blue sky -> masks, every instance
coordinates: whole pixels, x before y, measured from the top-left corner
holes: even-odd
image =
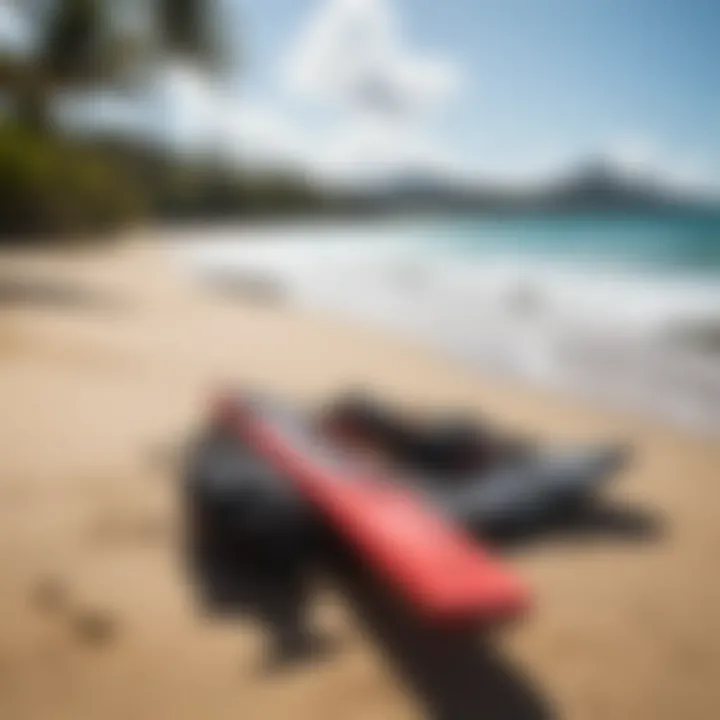
[[[243,64],[222,86],[194,68],[170,66],[150,75],[132,98],[97,94],[79,114],[99,125],[109,122],[192,146],[210,147],[247,162],[293,165],[330,181],[373,181],[394,173],[427,169],[475,181],[489,178],[531,182],[563,171],[574,162],[600,153],[624,170],[662,178],[679,186],[720,187],[720,0],[216,0],[223,7],[222,21],[232,43],[242,48]],[[20,37],[17,17],[24,0],[0,0],[0,43],[11,43]]]
[[[418,55],[439,56],[456,66],[459,87],[434,116],[430,129],[437,142],[481,171],[516,174],[547,171],[578,156],[601,151],[617,154],[621,159],[662,166],[663,170],[720,179],[720,3],[713,0],[423,0],[387,0],[399,17],[398,27],[404,43]],[[310,111],[283,103],[279,64],[303,26],[325,10],[333,0],[236,0],[237,28],[244,38],[247,63],[242,81],[248,97],[261,102],[270,100],[291,115]]]

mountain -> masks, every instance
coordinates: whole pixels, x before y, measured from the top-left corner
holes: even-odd
[[[585,212],[642,211],[707,206],[707,199],[680,193],[669,185],[651,176],[625,172],[606,159],[599,156],[579,163],[558,180],[539,183],[532,187],[515,188],[488,183],[471,186],[435,176],[418,174],[397,178],[372,191],[361,194],[367,206],[385,210],[457,210],[501,212]]]
[[[586,209],[611,210],[652,209],[662,207],[674,206],[682,202],[679,194],[660,181],[644,175],[628,174],[609,161],[601,157],[592,159],[580,164],[560,181],[537,189],[532,199],[542,207],[575,210]]]

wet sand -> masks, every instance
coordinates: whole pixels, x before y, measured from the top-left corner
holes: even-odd
[[[399,339],[254,298],[212,294],[185,276],[168,251],[137,239],[109,250],[0,255],[0,585],[0,716],[3,720],[217,718],[316,720],[485,717],[506,720],[558,717],[574,720],[704,720],[720,716],[720,580],[716,571],[719,559],[720,448],[716,442],[669,429],[652,419],[597,410],[575,399],[480,377]],[[536,608],[527,619],[482,648],[464,638],[444,638],[388,611],[371,589],[354,589],[349,602],[342,595],[343,583],[324,582],[315,606],[317,622],[338,642],[325,656],[274,672],[263,667],[265,636],[252,620],[209,622],[200,616],[181,568],[176,503],[177,447],[201,420],[208,394],[224,382],[262,386],[302,400],[316,400],[350,384],[368,384],[408,404],[450,407],[491,417],[509,427],[555,441],[621,438],[636,445],[637,462],[607,490],[607,518],[585,527],[553,528],[516,544],[507,558],[535,589]],[[638,531],[637,519],[652,519],[655,532]]]

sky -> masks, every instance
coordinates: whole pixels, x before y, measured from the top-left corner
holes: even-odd
[[[414,171],[431,172],[472,182],[487,179],[526,183],[557,174],[581,159],[601,155],[628,173],[654,175],[679,186],[720,188],[720,3],[715,0],[220,0],[223,26],[241,62],[220,82],[187,67],[170,66],[149,81],[143,100],[131,108],[111,92],[93,100],[91,111],[97,122],[135,123],[184,147],[209,147],[249,163],[291,165],[329,182],[367,183]],[[12,33],[1,9],[10,0],[0,0],[0,42]]]
[[[675,178],[720,183],[720,4],[713,0],[439,0],[395,0],[390,2],[327,0],[247,0],[236,3],[236,26],[245,36],[247,62],[244,82],[247,95],[258,103],[271,98],[289,112],[283,89],[282,60],[297,47],[299,35],[308,24],[317,23],[340,6],[385,7],[395,14],[395,39],[407,54],[426,63],[441,63],[454,78],[444,96],[440,93],[431,117],[425,119],[426,136],[438,150],[475,174],[518,179],[551,173],[579,158],[597,153],[608,154],[625,166],[653,169]]]

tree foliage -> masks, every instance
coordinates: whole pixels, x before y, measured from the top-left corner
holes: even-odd
[[[217,67],[223,54],[217,20],[212,10],[213,0],[157,0],[157,10],[159,41],[160,48],[172,56],[182,58],[207,65]]]
[[[0,236],[37,235],[75,235],[97,230],[107,230],[134,218],[141,218],[144,212],[145,197],[112,158],[96,149],[77,144],[13,123],[0,124]]]
[[[14,113],[0,122],[0,238],[33,235],[73,235],[112,228],[149,216],[157,218],[210,218],[307,211],[321,206],[322,198],[302,179],[279,174],[245,173],[216,161],[184,161],[136,139],[81,139],[69,136],[52,121],[52,101],[60,91],[86,89],[118,82],[130,58],[128,50],[136,40],[113,24],[113,12],[144,0],[25,0],[32,8],[38,39],[35,56],[0,55],[0,94],[10,100]],[[150,63],[162,55],[218,69],[223,56],[217,18],[212,11],[217,0],[146,0],[154,2],[156,20],[155,53],[140,54],[140,63]]]
[[[44,28],[41,36],[39,65],[42,73],[49,82],[56,86],[62,86],[91,83],[97,79],[105,61],[103,57],[104,36],[104,12],[103,3],[99,0],[59,0],[50,12],[50,17]]]

